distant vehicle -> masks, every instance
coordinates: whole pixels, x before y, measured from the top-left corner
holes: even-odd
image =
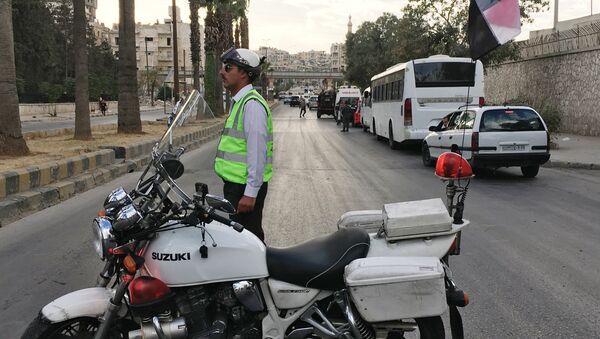
[[[372,107],[372,103],[371,88],[369,87],[363,91],[361,102],[360,108],[361,106],[360,113],[360,123],[364,131],[369,131],[371,123],[373,118]]]
[[[338,123],[342,120],[341,118],[340,101],[346,101],[353,109],[357,109],[362,95],[360,89],[355,86],[341,86],[338,90],[336,97],[335,110],[335,118]]]
[[[422,144],[422,157],[424,165],[433,166],[438,158],[443,152],[452,151],[459,153],[472,164],[473,169],[482,168],[493,168],[519,166],[524,177],[535,177],[538,173],[540,165],[545,163],[550,159],[549,146],[549,134],[543,118],[533,109],[526,106],[491,106],[485,107],[470,106],[466,108],[449,114],[438,125],[429,127],[431,132],[424,140]]]
[[[289,95],[284,95],[281,100],[282,100],[284,104],[290,104],[291,98],[291,96]]]
[[[317,118],[321,118],[322,115],[330,115],[334,116],[335,112],[335,105],[336,95],[335,91],[331,90],[326,90],[321,92],[318,96]]]
[[[483,65],[479,60],[475,62],[469,58],[459,58],[437,55],[428,58],[413,60],[390,67],[385,71],[372,77],[371,81],[373,118],[370,127],[371,131],[379,138],[387,138],[391,148],[397,148],[400,143],[412,141],[422,141],[429,133],[428,128],[438,123],[442,117],[448,113],[456,110],[461,106],[467,104],[484,106],[484,96]]]
[[[314,95],[309,96],[308,105],[309,110],[317,109],[318,107],[318,96]]]
[[[300,100],[302,100],[300,96],[298,95],[292,95],[290,98],[290,107],[300,106]]]

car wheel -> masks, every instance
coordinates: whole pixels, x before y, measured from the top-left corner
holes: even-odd
[[[398,149],[399,144],[395,141],[394,140],[393,131],[393,127],[391,121],[389,125],[388,143],[390,148],[394,150]]]
[[[422,146],[422,161],[425,167],[431,167],[435,165],[435,160],[432,159],[428,145],[424,142]]]
[[[536,176],[538,174],[540,165],[534,165],[532,166],[521,166],[521,171],[524,177],[528,178],[532,178]]]

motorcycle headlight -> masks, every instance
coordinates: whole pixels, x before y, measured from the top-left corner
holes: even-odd
[[[95,251],[99,255],[102,260],[106,259],[108,255],[108,249],[116,245],[114,238],[111,232],[112,226],[111,222],[106,218],[102,217],[98,217],[94,219],[92,226],[93,236],[93,242]]]

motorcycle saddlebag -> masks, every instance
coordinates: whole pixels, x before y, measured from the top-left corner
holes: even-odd
[[[386,237],[389,242],[407,236],[422,234],[442,232],[446,232],[452,229],[452,220],[444,204],[440,198],[385,204],[383,211],[384,225]]]
[[[444,270],[438,258],[434,257],[372,257],[356,260],[346,266],[344,275],[345,281],[349,289],[351,298],[361,316],[368,322],[378,322],[426,317],[442,315],[446,311],[447,306],[444,282]]]
[[[383,210],[359,210],[357,211],[350,211],[342,215],[339,219],[337,223],[338,229],[345,228],[349,228],[360,227],[364,229],[369,233],[377,233],[383,226]]]

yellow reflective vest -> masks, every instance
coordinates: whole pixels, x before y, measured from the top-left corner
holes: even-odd
[[[273,140],[272,115],[268,104],[256,90],[252,89],[239,100],[234,105],[225,123],[224,129],[219,143],[214,166],[215,172],[222,178],[227,181],[242,184],[246,184],[248,175],[247,152],[247,145],[243,123],[244,106],[251,100],[256,100],[264,107],[268,117],[267,124],[267,160],[264,168],[263,181],[267,182],[272,178]]]

